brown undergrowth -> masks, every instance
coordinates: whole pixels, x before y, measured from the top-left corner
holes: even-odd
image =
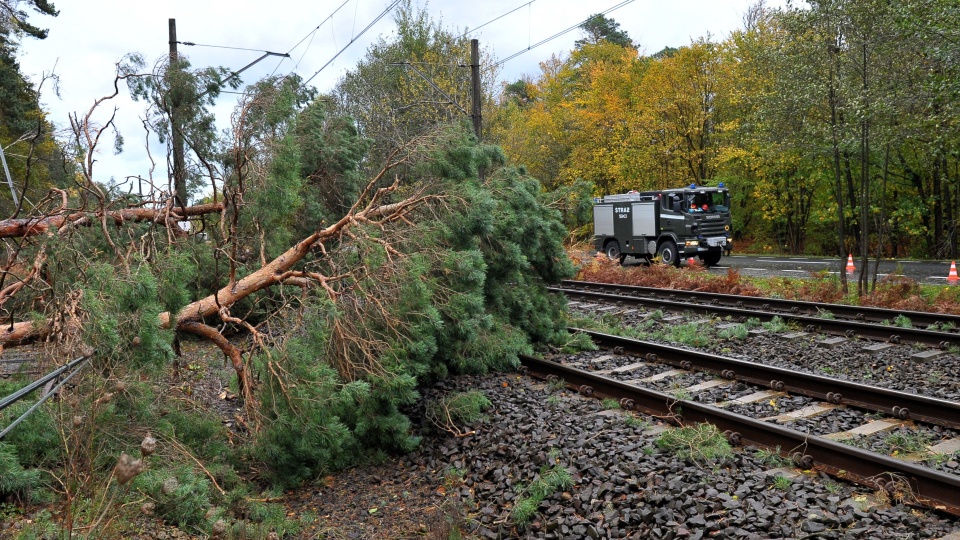
[[[877,282],[876,286],[870,293],[857,297],[855,282],[847,282],[850,293],[844,294],[841,281],[834,275],[827,272],[813,272],[806,278],[745,278],[736,270],[730,267],[724,275],[711,274],[695,260],[691,265],[678,268],[659,263],[625,267],[602,256],[594,257],[579,254],[571,254],[578,271],[574,279],[618,284],[760,297],[769,296],[806,301],[871,306],[897,310],[960,314],[960,288],[951,286],[937,286],[923,285],[903,276],[887,276]]]

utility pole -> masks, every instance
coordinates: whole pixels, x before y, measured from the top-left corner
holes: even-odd
[[[481,138],[482,132],[481,97],[481,89],[479,63],[479,48],[477,39],[471,39],[471,76],[472,118],[475,132],[478,142]]]
[[[169,111],[172,135],[171,139],[173,155],[173,176],[175,195],[175,205],[185,207],[187,203],[186,176],[184,152],[182,136],[175,104],[171,103]],[[177,79],[174,75],[178,60],[176,25],[175,18],[170,18],[169,23],[169,65],[167,77],[171,85],[177,84]]]

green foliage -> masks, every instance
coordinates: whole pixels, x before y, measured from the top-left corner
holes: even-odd
[[[228,443],[228,434],[221,417],[215,411],[199,409],[194,407],[188,409],[176,408],[180,403],[174,402],[164,407],[162,411],[162,417],[154,421],[158,424],[158,434],[177,441],[188,449],[196,456],[206,461],[215,462],[227,460],[233,452]]]
[[[670,341],[696,347],[701,347],[707,345],[713,341],[713,330],[711,326],[706,328],[702,325],[697,323],[685,323],[678,325],[669,327],[663,331],[663,338]],[[711,330],[705,333],[704,329]]]
[[[932,436],[922,431],[914,431],[905,429],[901,429],[885,437],[883,441],[883,445],[891,455],[906,454],[924,454],[929,453],[929,447],[932,443]]]
[[[228,529],[226,539],[231,540],[265,540],[271,537],[270,532],[281,538],[294,537],[301,531],[305,515],[298,520],[288,518],[286,507],[280,503],[261,502],[251,497],[244,500],[243,509],[235,509],[236,514],[244,517],[232,523]]]
[[[6,45],[10,39],[23,35],[27,35],[37,39],[46,39],[49,30],[39,28],[27,21],[29,14],[20,8],[21,2],[14,2],[10,0],[5,0],[3,8],[4,20],[0,27],[0,42]],[[53,3],[48,0],[26,0],[26,5],[30,6],[33,11],[37,13],[55,17],[60,15]]]
[[[81,303],[89,322],[84,326],[85,340],[97,351],[96,359],[98,363],[109,364],[122,362],[134,366],[159,366],[173,356],[172,343],[173,331],[160,328],[159,315],[164,309],[159,300],[158,280],[149,266],[141,265],[132,267],[129,275],[125,275],[107,263],[96,263],[86,269],[87,283]]]
[[[343,382],[336,370],[324,361],[330,325],[338,314],[329,303],[318,302],[302,313],[303,331],[286,342],[285,348],[274,353],[273,359],[259,358],[258,363],[275,362],[283,366],[283,372],[272,371],[260,393],[263,409],[269,416],[253,450],[254,455],[268,466],[267,478],[280,487],[286,487],[353,464],[382,459],[384,451],[406,452],[414,449],[420,440],[410,435],[410,420],[399,412],[399,407],[413,402],[417,396],[415,378],[400,371],[370,378],[365,381]]]
[[[524,526],[536,514],[539,503],[559,489],[568,489],[573,486],[573,478],[568,469],[559,465],[545,466],[540,469],[539,475],[528,487],[518,486],[517,492],[523,494],[517,500],[511,513],[514,523],[519,526]]]
[[[547,389],[552,392],[561,391],[566,388],[566,383],[563,379],[557,378],[549,379],[548,378]]]
[[[704,423],[691,426],[686,426],[670,429],[661,433],[656,441],[657,446],[668,451],[672,452],[682,459],[686,459],[696,462],[710,462],[727,458],[733,455],[733,451],[725,436],[714,425]]]
[[[749,335],[749,330],[744,324],[736,324],[735,326],[723,329],[718,332],[718,337],[725,340],[745,340]]]
[[[23,468],[13,447],[8,443],[0,442],[0,500],[6,500],[11,497],[20,500],[30,500],[31,492],[41,486],[41,474],[39,470]]]
[[[482,413],[492,405],[491,401],[481,391],[473,391],[459,393],[445,397],[428,405],[427,416],[444,425],[451,423],[455,424],[472,423],[482,418]]]
[[[202,473],[186,467],[171,469],[149,469],[135,478],[131,486],[154,502],[156,515],[168,523],[195,530],[201,530],[207,510],[211,507],[210,481]]]
[[[789,490],[793,483],[792,479],[788,477],[780,475],[774,476],[773,484],[774,488],[784,491]]]
[[[762,448],[757,450],[755,456],[765,464],[775,467],[781,467],[786,465],[790,462],[786,458],[782,457],[780,447],[777,447],[773,449]]]
[[[609,410],[613,410],[620,409],[620,403],[615,399],[610,398],[602,399],[602,405],[604,409]]]
[[[779,316],[774,316],[771,320],[763,323],[762,328],[771,332],[784,332],[790,329],[790,325]]]
[[[911,319],[905,315],[899,314],[894,318],[893,325],[899,328],[913,328],[913,325]]]
[[[587,44],[596,44],[601,40],[605,40],[624,47],[632,47],[633,43],[626,32],[620,29],[620,24],[612,19],[608,19],[602,14],[598,13],[590,16],[580,27],[581,31],[585,34],[585,38],[575,41],[575,47],[580,48]]]
[[[570,333],[568,341],[562,345],[561,350],[566,354],[572,354],[577,352],[598,350],[598,348],[589,335],[581,332]]]
[[[63,449],[58,436],[55,420],[47,407],[41,407],[27,417],[5,437],[2,443],[5,452],[14,452],[17,462],[27,468],[52,466],[61,460]],[[4,409],[4,416],[9,419],[18,418],[34,403],[30,398],[37,399],[36,392]],[[20,389],[27,382],[7,381],[0,381],[0,395],[6,396]]]
[[[648,429],[652,426],[649,421],[643,419],[633,415],[626,415],[624,418],[624,422],[626,425],[638,430],[643,431]]]

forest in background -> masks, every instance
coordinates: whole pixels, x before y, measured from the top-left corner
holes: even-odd
[[[732,189],[735,238],[761,251],[824,255],[868,254],[892,257],[957,258],[960,199],[960,6],[949,0],[908,0],[903,2],[830,0],[803,2],[778,10],[757,3],[744,17],[743,28],[720,41],[708,36],[648,55],[641,54],[615,21],[599,16],[573,52],[542,61],[540,73],[506,85],[491,109],[488,133],[512,161],[522,165],[550,189],[588,181],[595,195],[723,182]]]
[[[79,358],[76,378],[0,441],[0,515],[30,523],[27,534],[122,538],[125,524],[144,513],[131,501],[149,501],[150,516],[195,531],[297,528],[270,504],[270,495],[335,471],[417,448],[410,415],[425,410],[437,430],[454,430],[464,411],[447,402],[416,408],[420,386],[454,374],[515,368],[518,354],[544,348],[588,346],[566,334],[563,303],[545,288],[575,271],[562,243],[585,236],[594,194],[725,181],[734,194],[736,234],[759,250],[799,252],[939,256],[955,254],[957,209],[958,7],[945,0],[882,2],[816,2],[778,11],[758,5],[745,15],[744,28],[720,43],[708,38],[643,56],[615,21],[598,15],[585,23],[575,51],[544,61],[541,75],[498,86],[495,69],[484,71],[484,137],[478,141],[462,112],[434,94],[438,89],[466,104],[470,41],[405,0],[394,13],[397,32],[377,40],[334,89],[322,95],[295,76],[247,83],[225,133],[217,133],[211,106],[219,92],[242,86],[225,68],[192,66],[185,57],[148,60],[133,52],[117,62],[116,93],[99,97],[58,133],[38,103],[54,80],[26,81],[18,69],[16,52],[46,33],[26,20],[58,14],[47,0],[1,0],[0,38],[0,139],[14,182],[0,191],[0,233],[5,249],[0,265],[0,345],[8,357],[27,344],[39,373]],[[97,176],[96,155],[132,144],[114,130],[112,103],[124,91],[145,105],[147,136],[166,144],[170,177],[133,170],[139,190],[110,183]],[[189,388],[219,363],[233,371],[224,392],[240,405],[233,429]],[[204,364],[182,363],[182,350],[200,341],[214,344],[221,353]],[[0,379],[0,395],[10,395],[30,377]],[[31,403],[4,403],[4,418],[18,418]],[[481,50],[481,65],[496,64]],[[483,402],[467,396],[468,410]],[[174,197],[181,181],[187,197]]]

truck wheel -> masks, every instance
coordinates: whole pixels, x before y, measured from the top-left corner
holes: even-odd
[[[619,244],[617,240],[609,240],[605,245],[605,253],[608,258],[612,260],[620,260],[621,254],[620,248]]]
[[[662,263],[674,266],[675,267],[679,267],[680,261],[676,244],[670,240],[666,240],[658,247],[657,255],[661,260]]]
[[[716,252],[708,252],[700,255],[700,257],[706,267],[710,267],[715,265],[721,260],[722,252],[718,251]]]

